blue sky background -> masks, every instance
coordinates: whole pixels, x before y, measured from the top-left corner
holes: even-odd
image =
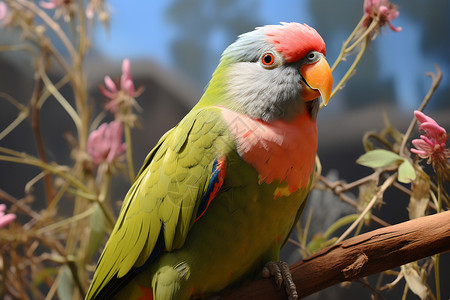
[[[142,1],[132,0],[128,1],[116,0],[112,0],[108,2],[111,10],[111,33],[107,35],[101,26],[97,26],[93,40],[94,44],[97,49],[111,57],[120,60],[124,57],[147,57],[158,60],[159,62],[176,68],[173,64],[173,60],[170,54],[169,45],[171,41],[175,38],[174,29],[168,21],[166,16],[166,12],[173,0],[167,1]],[[307,4],[308,1],[286,1],[269,0],[260,2],[261,6],[257,7],[253,13],[257,13],[262,21],[261,25],[270,24],[276,24],[282,21],[291,20],[309,24],[314,22]],[[218,58],[226,46],[225,41],[218,39],[214,45]],[[283,2],[289,5],[278,5]]]
[[[450,53],[449,44],[449,22],[450,8],[447,0],[437,0],[428,2],[424,0],[398,0],[401,15],[392,24],[403,27],[401,33],[396,33],[386,28],[371,46],[358,71],[358,76],[365,73],[360,80],[347,86],[350,90],[341,95],[349,104],[337,104],[334,109],[357,106],[361,103],[371,103],[376,100],[365,99],[362,92],[352,94],[351,88],[362,89],[365,85],[371,86],[377,93],[368,97],[391,98],[405,111],[411,111],[418,106],[429,87],[430,81],[423,74],[428,71],[434,71],[434,63],[438,62],[445,76],[431,107],[449,107],[448,101],[449,83],[448,79],[450,60],[444,53]],[[109,2],[111,13],[111,29],[109,35],[98,25],[93,37],[93,44],[100,53],[120,63],[123,58],[138,59],[152,59],[169,68],[178,70],[187,76],[202,88],[206,85],[220,57],[221,52],[237,37],[226,33],[227,29],[213,19],[206,26],[212,26],[204,40],[194,30],[188,31],[190,24],[197,17],[191,12],[182,13],[175,21],[168,16],[168,11],[176,1],[127,1],[113,0]],[[259,25],[276,24],[282,21],[294,21],[307,23],[317,28],[327,42],[328,58],[330,65],[337,56],[343,41],[362,15],[363,0],[350,0],[337,6],[335,0],[321,0],[314,3],[310,0],[288,0],[280,1],[272,0],[260,1],[254,0],[242,5],[236,5],[235,12],[239,11],[244,18],[250,20],[247,25],[253,22]],[[192,67],[183,67],[174,55],[172,44],[181,36],[190,34],[201,49],[205,49],[204,60],[198,62],[196,66],[205,70],[200,77]],[[430,40],[438,43],[433,47],[423,47],[430,33],[441,37]],[[206,8],[225,1],[216,1],[188,0],[187,2],[203,3]],[[335,73],[335,82],[341,76],[345,69],[339,70]],[[240,34],[252,28],[242,28]],[[430,13],[423,13],[429,9]],[[444,48],[439,51],[435,48]]]

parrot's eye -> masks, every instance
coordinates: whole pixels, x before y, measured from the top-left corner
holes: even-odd
[[[314,51],[310,52],[306,55],[306,60],[310,63],[316,62],[319,58],[319,53]]]
[[[261,60],[263,64],[263,65],[267,66],[270,66],[274,64],[275,60],[274,55],[271,53],[266,53],[262,56]]]

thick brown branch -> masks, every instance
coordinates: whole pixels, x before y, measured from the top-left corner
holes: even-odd
[[[354,237],[327,248],[291,266],[290,268],[294,282],[296,283],[299,297],[304,297],[325,288],[344,281],[352,281],[362,277],[388,270],[432,255],[450,250],[450,211],[445,212],[416,219],[376,230]],[[222,297],[222,299],[286,299],[286,295],[283,290],[277,290],[273,281],[269,279],[262,279],[250,283]]]

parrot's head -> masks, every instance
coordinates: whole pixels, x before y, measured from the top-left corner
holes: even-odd
[[[281,23],[281,25],[270,25],[257,28],[253,31],[240,35],[237,40],[226,49],[222,55],[221,62],[216,70],[205,94],[209,92],[224,105],[233,110],[246,114],[253,118],[270,122],[278,119],[285,120],[291,119],[300,113],[306,108],[312,109],[311,104],[317,107],[318,101],[311,102],[321,96],[325,105],[330,97],[332,86],[332,76],[330,68],[325,58],[326,54],[325,43],[316,30],[305,24],[293,23]]]

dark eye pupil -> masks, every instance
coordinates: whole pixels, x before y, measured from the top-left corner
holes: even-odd
[[[309,61],[310,60],[313,60],[315,58],[315,54],[314,53],[310,53],[308,56]]]
[[[271,64],[273,59],[271,55],[267,54],[266,54],[263,59],[266,64]]]

